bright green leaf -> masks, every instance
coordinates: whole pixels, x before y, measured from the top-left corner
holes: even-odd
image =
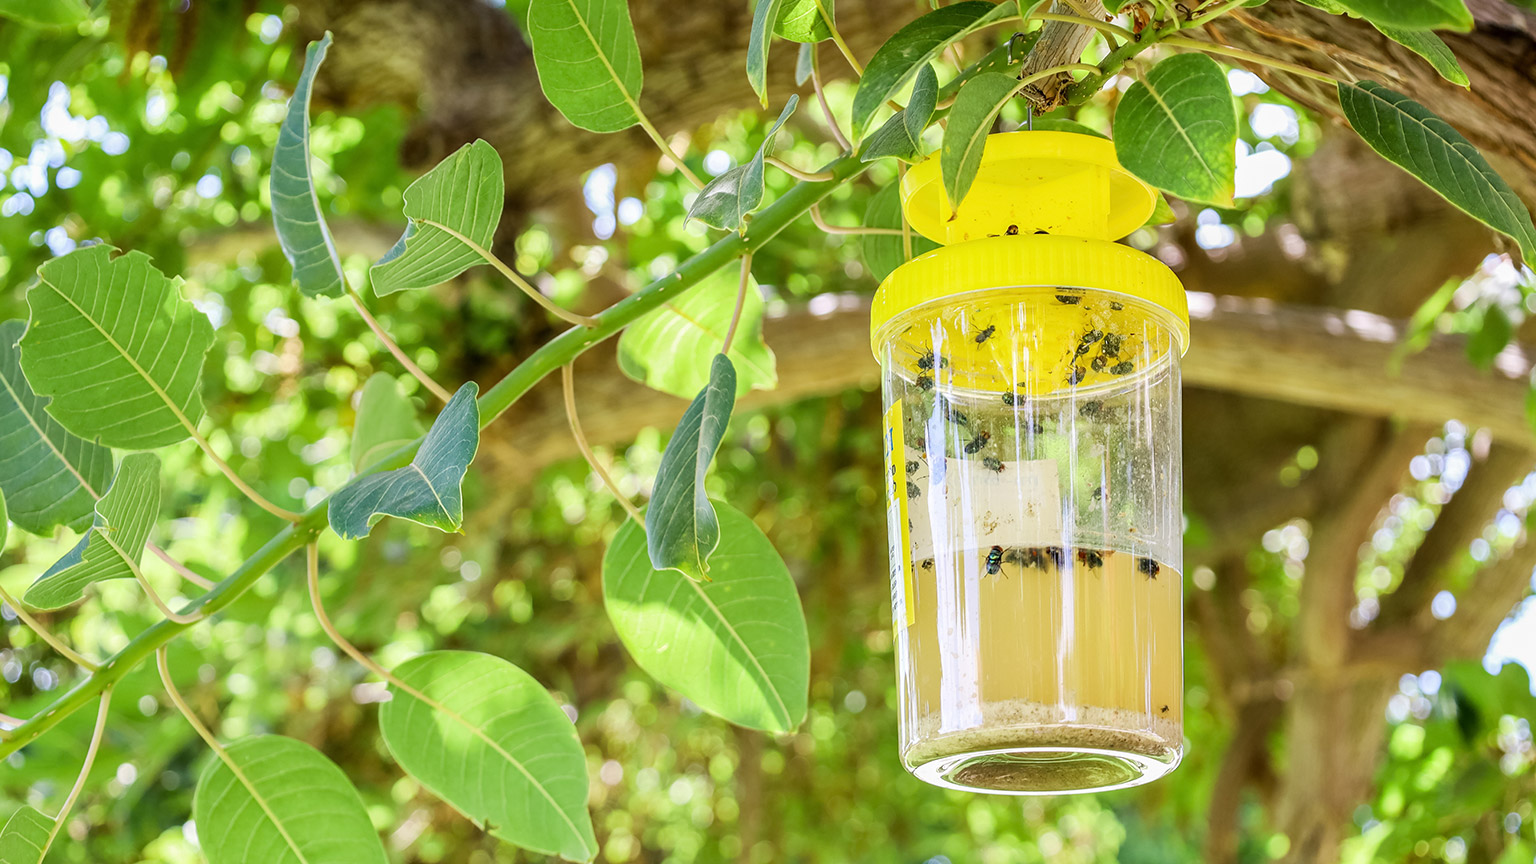
[[[902,237],[894,235],[865,235],[860,238],[865,265],[876,282],[883,281],[893,271],[909,259],[904,253],[905,244]],[[877,191],[869,200],[862,225],[871,228],[900,229],[902,225],[899,197],[899,187],[893,183]],[[911,258],[939,248],[938,244],[913,230],[910,234]]]
[[[477,140],[455,152],[409,186],[404,193],[404,215],[410,220],[400,240],[371,268],[370,275],[374,291],[381,296],[405,289],[430,287],[450,280],[471,266],[485,262],[500,219],[505,193],[501,159],[491,145],[484,140]]]
[[[32,607],[48,610],[60,608],[80,600],[87,585],[102,581],[134,577],[151,530],[158,515],[160,502],[160,459],[152,453],[135,453],[124,458],[110,487],[95,506],[96,516],[92,526],[73,549],[41,575],[27,590],[23,599]]]
[[[354,426],[350,452],[354,471],[361,472],[396,449],[420,437],[423,428],[417,419],[415,406],[400,393],[398,383],[393,376],[383,373],[376,373],[368,379],[362,390]]]
[[[592,860],[599,851],[587,805],[588,783],[585,756],[571,721],[535,678],[510,663],[490,655],[458,651],[435,651],[413,658],[392,671],[407,686],[389,685],[391,699],[380,708],[379,727],[391,754],[408,774],[490,833],[524,849],[580,862]]]
[[[776,35],[794,42],[806,44],[818,42],[830,38],[831,30],[821,8],[835,21],[835,0],[783,0],[783,5],[774,28]]]
[[[810,76],[811,55],[807,46],[830,37],[831,31],[817,6],[818,0],[758,0],[753,9],[753,18],[750,30],[746,63],[748,81],[765,109],[769,103],[766,87],[767,62],[773,36],[778,35],[791,41],[803,43],[797,61],[797,84],[803,84]],[[832,11],[832,0],[824,0],[828,6],[828,13]]]
[[[0,323],[0,488],[10,503],[10,518],[19,527],[34,534],[45,535],[61,524],[79,532],[91,523],[95,498],[112,482],[113,462],[111,450],[72,435],[45,411],[49,400],[37,396],[22,373],[17,343],[26,328],[26,321],[16,320]]]
[[[807,708],[809,646],[803,610],[787,567],[763,532],[745,515],[723,502],[716,502],[723,549],[712,558],[711,582],[695,582],[672,570],[654,570],[647,561],[645,533],[631,520],[618,530],[603,560],[603,588],[605,607],[625,647],[647,673],[711,713],[740,726],[774,732],[790,732],[803,721]]]
[[[781,12],[785,0],[759,0],[754,9],[746,58],[746,71],[749,84],[757,95],[763,107],[767,108],[769,103],[766,86],[767,63],[772,41],[774,23]]]
[[[471,382],[462,386],[435,420],[411,464],[395,470],[364,476],[334,494],[329,509],[330,525],[337,534],[346,539],[357,539],[369,534],[373,525],[385,515],[406,519],[446,532],[458,532],[463,516],[461,483],[479,444],[478,386]]]
[[[1238,125],[1232,95],[1225,73],[1215,61],[1202,54],[1182,54],[1163,60],[1126,91],[1116,112],[1114,138],[1118,160],[1128,170],[1151,185],[1187,200],[1230,206],[1235,188],[1236,144]]]
[[[626,0],[532,0],[529,9],[529,35],[539,80],[547,99],[575,126],[598,133],[618,132],[640,122],[638,100],[644,79],[638,47]]]
[[[1490,369],[1495,358],[1509,343],[1514,336],[1514,327],[1507,314],[1498,305],[1489,305],[1484,309],[1478,328],[1470,334],[1466,344],[1467,356],[1474,365],[1483,370]]]
[[[212,760],[201,774],[193,799],[193,814],[202,851],[210,864],[386,864],[386,854],[358,793],[341,769],[308,744],[276,734],[245,737],[226,746],[224,751],[238,773],[221,759]]]
[[[1423,57],[1443,78],[1462,87],[1470,88],[1470,80],[1450,49],[1443,40],[1432,32],[1427,30],[1410,30],[1374,23],[1374,27],[1385,35]]]
[[[952,211],[957,209],[970,189],[980,165],[987,137],[999,111],[1017,92],[1020,83],[1014,76],[1004,73],[990,72],[977,75],[962,86],[951,109],[940,155],[940,164],[944,189]]]
[[[8,18],[26,24],[45,27],[72,27],[85,20],[89,15],[89,10],[83,0],[0,0],[0,18]]]
[[[331,42],[331,34],[327,31],[322,38],[308,45],[304,67],[289,102],[273,153],[270,193],[274,224],[280,245],[292,267],[294,281],[306,296],[339,296],[345,291],[346,281],[330,230],[320,209],[311,168],[309,108],[315,76]]]
[[[618,342],[618,363],[626,375],[654,389],[683,398],[691,398],[708,384],[711,359],[721,350],[735,308],[739,285],[739,268],[726,267],[705,278],[703,283],[637,320],[624,331]],[[736,396],[740,396],[753,389],[772,389],[777,383],[775,356],[761,337],[765,305],[755,282],[748,282],[740,320],[729,355],[738,370]]]
[[[812,79],[814,71],[815,55],[812,43],[807,43],[800,46],[797,56],[795,79],[797,86],[802,86]]]
[[[1465,32],[1472,29],[1475,22],[1464,0],[1334,0],[1337,6],[1344,8],[1347,12],[1377,24],[1415,30],[1447,29]]]
[[[852,103],[853,138],[861,139],[880,107],[896,95],[909,80],[943,52],[946,47],[989,24],[1017,14],[1016,0],[995,4],[981,0],[964,0],[931,11],[902,27],[877,50],[867,65]],[[1026,9],[1031,10],[1043,0],[1025,3]]]
[[[1536,263],[1536,230],[1527,207],[1470,142],[1443,120],[1410,98],[1370,81],[1357,84],[1340,83],[1338,90],[1342,109],[1351,126],[1369,146],[1416,177],[1460,209],[1494,229],[1515,239],[1527,264]]]
[[[712,362],[709,383],[687,408],[666,448],[654,482],[652,498],[645,520],[650,564],[658,570],[675,569],[694,579],[707,578],[707,560],[719,544],[719,522],[705,489],[705,477],[727,427],[734,405],[737,378],[731,362],[725,355],[716,354]]]
[[[889,155],[908,162],[918,161],[925,155],[922,136],[930,121],[937,101],[937,79],[931,65],[925,65],[918,75],[910,98],[905,108],[896,112],[877,130],[865,140],[860,153],[861,161],[867,162]]]
[[[764,159],[772,153],[774,139],[779,130],[798,106],[798,95],[792,95],[778,118],[769,130],[757,151],[748,162],[730,169],[711,180],[697,195],[687,215],[688,219],[697,219],[712,227],[728,230],[740,229],[747,217],[761,206],[765,190],[764,177]]]
[[[32,807],[23,805],[13,813],[0,831],[0,864],[41,864],[49,846],[55,822]]]
[[[38,395],[53,398],[46,411],[73,434],[106,446],[132,450],[151,449],[184,441],[204,414],[200,392],[202,361],[214,338],[208,318],[179,296],[180,279],[167,279],[142,252],[133,252],[111,258],[115,249],[99,243],[50,260],[39,268],[39,281],[27,294],[32,319],[20,341],[22,369]]]
[[[1156,198],[1153,214],[1148,219],[1144,227],[1150,227],[1171,224],[1177,221],[1177,217],[1165,195],[1159,193]]]

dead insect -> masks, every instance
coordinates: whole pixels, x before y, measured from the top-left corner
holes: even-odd
[[[1015,236],[1019,234],[1019,229],[1016,224],[1014,225],[1009,225],[1005,232],[1007,236]]]
[[[938,405],[946,420],[961,426],[970,426],[970,421],[969,417],[958,409],[954,408],[952,404],[946,399],[940,397]]]
[[[1093,347],[1092,343],[1082,342],[1077,346],[1074,357],[1080,357],[1085,355],[1092,351]]]
[[[1092,370],[1096,372],[1102,372],[1108,364],[1107,358],[1101,355],[1094,357],[1090,363]]]
[[[1002,393],[1002,402],[1007,406],[1013,407],[1026,403],[1026,398],[1020,394],[1010,391]]]
[[[1128,359],[1111,367],[1109,371],[1113,374],[1118,375],[1124,375],[1128,374],[1134,370],[1134,363]]]
[[[988,340],[993,337],[997,329],[995,325],[990,325],[978,332],[975,338],[975,342],[979,345],[984,343]]]
[[[1069,375],[1066,383],[1069,385],[1075,385],[1081,382],[1086,377],[1087,371],[1083,366],[1076,366]]]
[[[916,384],[920,390],[928,391],[934,388],[934,378],[930,375],[919,375],[916,379]]]
[[[1062,547],[1056,546],[1050,546],[1042,548],[1042,567],[1047,562],[1059,569],[1064,563],[1065,557]]]
[[[1160,710],[1160,713],[1166,714],[1169,710],[1169,705],[1163,705]]]
[[[1102,567],[1104,562],[1103,553],[1097,550],[1085,549],[1078,549],[1076,552],[1076,559],[1078,563],[1091,569],[1098,569]]]
[[[1077,305],[1083,299],[1081,295],[1069,294],[1055,294],[1055,296],[1058,302],[1067,305]]]
[[[1085,332],[1081,339],[1081,344],[1090,345],[1100,340],[1105,336],[1104,331],[1097,329],[1093,329]]]
[[[922,370],[929,371],[933,369],[935,364],[935,355],[933,351],[928,351],[918,359],[917,364],[918,368]]]
[[[1109,357],[1117,357],[1122,343],[1122,335],[1112,333],[1105,336],[1102,341],[1101,351],[1104,356]]]
[[[921,489],[918,484],[909,480],[906,485],[908,498],[913,499],[921,495]]]
[[[917,471],[920,466],[918,461],[914,460],[908,460],[905,465],[907,473],[913,473]]]
[[[1103,498],[1103,488],[1101,485],[1100,487],[1096,487],[1091,496],[1095,502],[1102,502]]]
[[[934,561],[931,557],[923,560],[920,565],[921,569],[926,570],[932,570],[934,567]]]
[[[1024,568],[1030,566],[1033,560],[1031,553],[1038,553],[1038,550],[1034,549],[1025,550],[1017,548],[1007,550],[1004,556],[1004,563],[1012,564]]]
[[[1137,562],[1138,570],[1150,579],[1155,580],[1160,571],[1160,566],[1153,558],[1139,558]]]
[[[964,445],[964,452],[968,455],[973,455],[979,452],[986,446],[990,439],[990,433],[983,431],[977,434],[972,440]]]
[[[1079,407],[1079,412],[1080,416],[1091,418],[1099,416],[1103,410],[1104,406],[1101,401],[1094,400],[1086,402]]]
[[[983,467],[996,473],[1002,473],[1006,467],[999,459],[989,456],[982,460]]]
[[[1000,546],[995,545],[991,547],[986,558],[986,571],[987,575],[995,575],[1000,572],[1004,549]]]
[[[1124,305],[1122,303],[1111,301],[1108,305],[1111,310],[1116,311],[1121,311],[1124,309]]]

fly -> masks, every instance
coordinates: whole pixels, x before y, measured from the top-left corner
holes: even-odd
[[[920,496],[921,492],[921,488],[914,482],[909,480],[906,484],[906,490],[909,499],[914,499]]]
[[[1130,360],[1126,360],[1111,367],[1109,371],[1115,375],[1124,375],[1128,374],[1134,370],[1134,363]]]
[[[915,473],[920,466],[918,461],[914,460],[908,460],[905,465],[907,473]]]
[[[1085,549],[1078,549],[1076,552],[1076,558],[1079,563],[1091,569],[1098,569],[1102,567],[1104,562],[1103,553],[1097,550]]]
[[[1102,341],[1101,351],[1105,357],[1117,357],[1122,343],[1122,335],[1112,333],[1105,336]]]
[[[1087,371],[1083,366],[1076,366],[1066,380],[1068,385],[1075,385],[1079,383],[1086,377]]]
[[[928,351],[918,359],[917,364],[918,368],[925,371],[929,371],[934,368],[935,360],[935,355],[933,351]]]
[[[979,452],[986,446],[990,439],[990,433],[983,431],[977,434],[972,440],[964,445],[964,452],[968,455],[973,455]]]
[[[1079,415],[1087,418],[1091,418],[1099,416],[1103,410],[1104,406],[1101,401],[1094,400],[1086,402],[1079,407]]]
[[[983,467],[996,473],[1002,473],[1006,467],[1001,461],[994,457],[988,456],[982,460]]]
[[[1007,391],[1002,394],[1002,401],[1004,405],[1011,407],[1021,406],[1027,403],[1026,397],[1013,391]]]
[[[1108,362],[1105,356],[1100,355],[1093,358],[1090,363],[1092,370],[1096,372],[1102,372],[1107,367]]]
[[[1069,294],[1064,293],[1055,295],[1057,301],[1065,305],[1077,305],[1083,299],[1081,295]]]
[[[987,575],[995,575],[1000,572],[1004,551],[1001,546],[995,545],[991,547],[986,559],[986,571]]]
[[[984,343],[994,336],[997,329],[995,325],[990,325],[978,332],[975,338],[975,342],[979,345]]]
[[[1148,579],[1155,580],[1160,571],[1160,566],[1153,558],[1141,558],[1137,560],[1138,570],[1142,573],[1146,575]]]
[[[930,375],[925,374],[917,376],[915,383],[919,389],[925,391],[933,390],[934,384],[934,378]]]

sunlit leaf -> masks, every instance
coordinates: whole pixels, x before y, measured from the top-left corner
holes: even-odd
[[[618,363],[625,374],[650,387],[686,399],[696,395],[709,382],[711,360],[720,351],[734,311],[739,285],[739,269],[728,266],[706,278],[700,285],[642,317],[624,331],[618,342]],[[729,355],[738,372],[736,393],[738,397],[753,389],[772,389],[777,383],[775,356],[761,337],[765,305],[755,281],[748,284],[740,320]]]
[[[329,519],[332,530],[345,539],[357,539],[369,534],[373,525],[385,515],[406,519],[447,532],[457,532],[463,520],[462,480],[478,448],[479,438],[478,386],[472,382],[462,386],[435,420],[411,464],[395,470],[360,477],[334,494],[329,507]]]
[[[1187,200],[1230,206],[1235,189],[1236,145],[1238,126],[1233,99],[1225,73],[1215,61],[1202,54],[1182,54],[1163,60],[1126,91],[1116,111],[1114,140],[1119,163],[1148,184]]]
[[[900,29],[883,44],[869,60],[852,103],[852,125],[854,140],[861,139],[880,107],[899,92],[918,72],[941,54],[946,47],[989,24],[1017,14],[1016,0],[995,4],[981,0],[964,0],[928,12]],[[1032,0],[1024,5],[1031,10],[1044,0]]]
[[[815,55],[812,43],[801,44],[798,51],[795,76],[796,86],[802,86],[812,79],[814,71]]]
[[[727,427],[734,405],[737,378],[731,362],[725,355],[716,354],[712,362],[709,382],[686,410],[664,452],[653,487],[652,499],[645,518],[650,563],[655,569],[675,569],[694,579],[705,578],[708,570],[707,560],[719,544],[719,523],[703,482]]]
[[[893,271],[907,260],[903,237],[895,235],[866,235],[859,238],[865,264],[876,281],[882,281]],[[863,219],[863,226],[868,228],[901,229],[902,223],[898,186],[892,182],[870,197]],[[911,230],[910,237],[911,258],[939,248],[938,244]]]
[[[72,435],[45,411],[49,400],[37,396],[22,373],[17,343],[26,327],[26,321],[15,320],[0,323],[0,489],[10,503],[10,517],[20,529],[44,536],[60,524],[78,532],[85,529],[93,519],[95,498],[112,482],[113,462],[111,450]]]
[[[952,211],[958,208],[968,192],[979,168],[986,141],[998,112],[1017,92],[1020,83],[1013,75],[990,72],[976,75],[960,88],[950,112],[940,155],[940,163],[943,185]]]
[[[379,296],[410,288],[425,288],[448,281],[475,264],[484,263],[500,219],[505,194],[501,159],[491,145],[484,140],[477,140],[455,152],[409,186],[404,193],[404,214],[409,220],[404,235],[370,270],[373,289]]]
[[[27,24],[46,27],[73,27],[86,19],[89,15],[89,10],[83,0],[0,0],[0,18],[7,18]]]
[[[1171,224],[1177,221],[1177,217],[1165,195],[1158,193],[1156,197],[1153,213],[1148,219],[1144,227],[1150,227]]]
[[[1468,140],[1443,120],[1410,98],[1370,81],[1355,84],[1341,83],[1338,88],[1341,106],[1350,124],[1367,144],[1391,162],[1405,169],[1457,207],[1492,228],[1515,239],[1526,263],[1536,262],[1536,230],[1527,207]]]
[[[392,671],[409,689],[390,684],[391,699],[380,708],[379,728],[392,756],[408,774],[490,833],[524,849],[580,862],[592,860],[599,851],[587,805],[588,785],[585,756],[570,719],[536,680],[513,664],[486,654],[457,651],[435,651],[413,658]]]
[[[711,582],[696,582],[672,570],[654,570],[647,561],[645,533],[631,520],[618,530],[603,560],[604,602],[611,620],[628,651],[647,673],[711,713],[741,726],[775,732],[790,732],[805,720],[810,658],[805,618],[793,581],[783,560],[753,520],[723,502],[714,502],[719,518],[722,549],[711,558]]]
[[[1450,49],[1440,37],[1427,30],[1410,30],[1372,22],[1376,29],[1388,37],[1423,57],[1445,79],[1464,88],[1470,88],[1470,80]]]
[[[1477,327],[1470,335],[1466,343],[1467,357],[1478,368],[1486,370],[1490,368],[1498,354],[1504,350],[1514,336],[1514,327],[1508,315],[1497,305],[1487,305],[1484,310]]]
[[[276,735],[260,735],[243,738],[226,746],[224,751],[239,773],[221,759],[211,760],[201,775],[192,801],[199,845],[210,864],[386,864],[386,854],[358,793],[341,769],[313,747],[294,739]]]
[[[49,844],[54,821],[30,806],[22,805],[11,816],[0,831],[0,864],[41,864]]]
[[[160,499],[160,459],[153,454],[137,453],[124,458],[110,487],[95,506],[96,515],[92,526],[73,549],[41,575],[28,589],[23,598],[27,604],[40,609],[56,609],[78,601],[87,586],[100,581],[133,577],[159,511]]]
[[[909,103],[900,111],[895,112],[883,125],[866,139],[860,151],[860,160],[867,162],[889,155],[908,162],[916,162],[925,156],[922,137],[930,121],[936,104],[938,86],[936,76],[931,66],[926,65],[918,74]]]
[[[532,0],[529,7],[529,35],[540,84],[546,97],[573,125],[595,132],[617,132],[639,122],[638,99],[642,89],[643,75],[638,47],[626,0]]]
[[[790,41],[806,44],[818,42],[830,38],[831,30],[821,8],[835,21],[835,0],[783,0],[783,7],[777,19],[774,30],[775,34]]]
[[[282,249],[293,269],[293,279],[306,296],[339,296],[344,292],[346,281],[331,233],[319,206],[311,168],[309,108],[315,76],[331,42],[331,34],[327,31],[322,38],[308,46],[304,67],[289,102],[273,153],[270,193],[275,229]]]
[[[74,435],[111,447],[134,450],[158,448],[185,440],[205,412],[199,390],[204,357],[214,338],[208,318],[179,296],[180,280],[165,277],[142,252],[111,256],[116,250],[99,243],[50,260],[39,268],[39,281],[27,292],[31,320],[20,342],[22,369],[38,396],[53,397],[45,410]]]
[[[778,118],[769,130],[755,154],[748,162],[730,169],[711,180],[698,194],[688,212],[688,219],[697,219],[712,227],[730,230],[740,229],[747,217],[761,206],[765,190],[764,177],[764,159],[772,153],[774,139],[779,130],[798,106],[798,95],[792,95]]]
[[[393,376],[383,373],[375,373],[365,384],[361,392],[353,433],[350,452],[354,471],[360,472],[395,450],[421,436],[423,428],[417,418],[415,406],[401,394],[397,381]]]
[[[1475,22],[1464,0],[1332,0],[1333,3],[1350,13],[1369,20],[1373,23],[1414,30],[1447,29],[1465,32],[1472,29]]]

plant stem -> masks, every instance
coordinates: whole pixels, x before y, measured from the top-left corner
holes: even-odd
[[[93,673],[99,669],[100,665],[78,654],[28,613],[4,588],[0,588],[0,599],[14,611],[23,623],[48,645],[71,662]]]
[[[811,50],[811,75],[814,91],[835,141],[845,153],[852,153],[854,148],[852,144],[840,128],[825,95],[819,72],[819,62],[816,52],[816,46],[812,43]]]
[[[209,441],[197,431],[194,425],[189,422],[185,425],[192,438],[208,459],[225,475],[228,480],[250,500],[262,509],[279,518],[291,523],[299,519],[299,514],[281,507],[271,502],[242,480],[229,464],[215,453]]]
[[[178,561],[164,550],[152,543],[146,543],[146,548],[169,566],[183,578],[197,586],[206,590],[213,586],[213,582],[197,574],[184,564]]]
[[[431,220],[423,219],[422,224],[430,225],[443,231],[467,246],[511,282],[547,311],[570,324],[587,327],[593,326],[594,319],[592,317],[569,312],[545,296],[518,273],[489,250],[449,226]]]
[[[862,77],[864,73],[864,67],[856,58],[851,51],[838,30],[823,0],[813,0],[822,19],[830,32],[831,38],[836,46],[843,55],[857,76]]]
[[[1135,34],[1131,31],[1110,22],[1101,21],[1086,15],[1081,16],[1067,15],[1045,12],[1035,12],[1028,17],[1032,20],[1052,21],[1075,24],[1092,28],[1104,33],[1114,35],[1125,41],[1135,41]]]
[[[802,171],[775,156],[765,156],[764,163],[778,168],[797,180],[811,182],[827,180],[831,177],[823,172],[817,173]]]
[[[733,343],[741,318],[749,285],[751,273],[752,254],[748,252],[742,259],[741,269],[737,296],[732,316],[720,350],[721,354],[728,355]]]
[[[870,228],[859,226],[834,226],[827,223],[822,216],[818,206],[812,206],[809,211],[813,222],[819,229],[826,233],[836,235],[889,235],[893,236],[903,234],[902,229]]]
[[[639,525],[644,526],[644,517],[638,509],[619,488],[607,471],[597,460],[582,430],[577,412],[574,390],[574,370],[571,363],[561,367],[564,402],[569,425],[574,439],[579,449],[593,471],[610,493]]]
[[[704,184],[688,167],[681,156],[677,154],[660,134],[645,114],[635,105],[635,113],[642,128],[657,146],[672,162],[690,183],[697,189],[702,189]]]
[[[903,261],[909,261],[912,257],[912,240],[910,224],[905,215],[904,206],[898,205],[898,212],[901,223],[901,231],[903,246]],[[898,191],[904,180],[907,169],[904,163],[898,162]]]
[[[393,340],[366,307],[361,297],[349,284],[346,290],[360,316],[384,346],[409,373],[414,377],[430,392],[446,404],[451,398],[451,394],[415,364]]]
[[[1176,36],[1170,36],[1163,39],[1162,43],[1170,46],[1190,49],[1233,58],[1280,70],[1315,80],[1335,84],[1342,83],[1338,78],[1316,70],[1290,63],[1273,59],[1257,53]]]
[[[39,861],[45,860],[48,852],[62,827],[68,815],[84,786],[97,754],[107,722],[112,692],[110,688],[101,694],[96,722],[82,767],[75,783],[62,806],[40,852]]]

